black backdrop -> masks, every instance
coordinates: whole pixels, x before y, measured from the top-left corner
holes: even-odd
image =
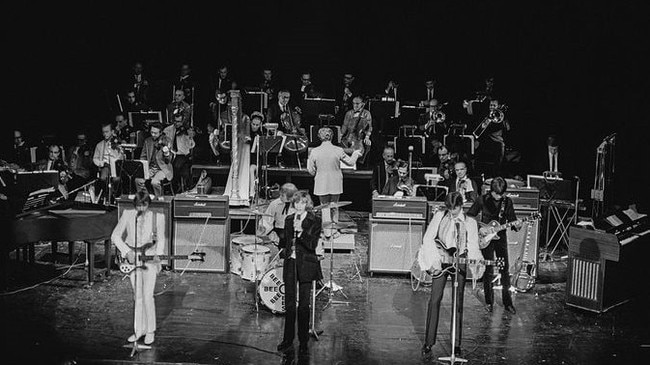
[[[201,82],[216,74],[218,64],[229,64],[233,76],[243,85],[257,83],[261,76],[261,68],[269,64],[288,86],[297,85],[301,71],[310,69],[316,84],[329,91],[348,69],[370,90],[380,91],[389,77],[399,78],[403,90],[422,87],[423,74],[435,76],[443,98],[457,105],[479,87],[486,76],[495,76],[498,96],[510,106],[509,114],[518,138],[512,142],[526,154],[532,154],[533,147],[543,147],[546,133],[558,133],[563,140],[563,148],[576,162],[586,195],[593,182],[595,149],[605,135],[618,131],[618,202],[647,202],[649,180],[643,134],[639,133],[647,123],[648,47],[647,4],[632,1],[592,2],[547,1],[541,2],[464,2],[402,1],[383,4],[348,2],[308,1],[240,1],[233,5],[220,1],[220,7],[207,7],[201,2],[137,2],[13,4],[5,11],[6,47],[9,103],[4,106],[12,111],[9,124],[20,127],[33,136],[42,132],[63,134],[84,127],[98,138],[100,121],[110,120],[108,102],[136,60],[141,60],[152,80],[167,80],[177,75],[181,62],[191,63],[195,79]]]

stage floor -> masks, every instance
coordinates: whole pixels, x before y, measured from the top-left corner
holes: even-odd
[[[130,359],[130,349],[123,347],[132,331],[132,294],[129,282],[117,271],[107,280],[84,289],[84,268],[79,266],[60,278],[26,291],[1,295],[4,363],[36,364],[59,363],[66,359],[73,359],[78,363],[187,363],[210,364],[279,364],[286,360],[274,352],[282,336],[283,316],[272,314],[261,302],[256,313],[254,284],[232,274],[162,271],[156,285],[157,329],[154,347]],[[483,310],[481,290],[473,290],[469,281],[465,291],[463,357],[476,364],[618,364],[646,358],[650,355],[650,298],[646,296],[631,301],[604,314],[598,315],[565,306],[564,283],[536,284],[530,292],[515,294],[516,315],[505,313],[499,304],[492,315]],[[317,297],[316,327],[323,330],[320,340],[310,342],[311,364],[409,364],[436,363],[433,359],[450,353],[450,283],[445,289],[438,335],[432,358],[423,360],[419,352],[424,339],[426,307],[430,292],[427,287],[414,292],[406,275],[367,275],[368,222],[367,213],[348,212],[357,225],[355,252],[334,253],[334,281],[342,287],[347,299],[337,292],[334,299],[350,301],[349,305],[340,304],[323,308],[328,298],[326,289]],[[61,255],[57,266],[46,263],[51,257],[48,245],[39,245],[36,252],[41,264],[27,267],[11,261],[11,289],[23,287],[66,273],[67,256]],[[356,263],[360,266],[362,278],[353,278]],[[327,278],[330,263],[326,259],[322,266]],[[83,263],[85,259],[82,255],[77,263]]]

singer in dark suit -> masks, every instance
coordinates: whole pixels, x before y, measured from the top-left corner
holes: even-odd
[[[296,213],[287,216],[284,227],[285,231],[284,237],[280,242],[279,247],[282,251],[281,255],[284,259],[283,276],[285,287],[285,301],[286,311],[283,340],[278,346],[278,351],[287,352],[293,349],[293,343],[295,335],[296,309],[296,286],[298,290],[300,299],[297,310],[298,320],[299,356],[308,357],[309,326],[310,316],[310,293],[312,281],[323,279],[319,260],[315,252],[320,235],[322,223],[321,218],[317,217],[313,211],[313,202],[309,194],[304,191],[297,191],[291,199]]]

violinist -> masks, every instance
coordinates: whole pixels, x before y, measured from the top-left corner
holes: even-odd
[[[371,146],[372,121],[372,117],[370,112],[364,108],[365,104],[360,96],[355,96],[352,101],[352,109],[348,111],[345,115],[341,131],[341,143],[346,153],[350,154],[355,150],[361,150],[362,153],[361,162],[363,162]]]
[[[408,163],[405,161],[400,159],[396,161],[397,175],[393,174],[386,183],[381,193],[383,195],[400,197],[405,196],[415,196],[416,193],[413,180],[408,175]]]
[[[149,162],[149,176],[154,193],[156,197],[162,196],[162,181],[166,179],[170,181],[173,179],[172,155],[168,140],[163,133],[163,127],[161,123],[157,122],[150,125],[150,136],[145,139],[142,151],[140,156],[140,160],[145,160]],[[145,179],[136,177],[135,181],[137,189],[140,190],[145,189]]]
[[[191,121],[191,105],[186,102],[185,99],[186,97],[184,89],[177,89],[174,93],[174,101],[167,106],[166,110],[168,121],[171,122],[174,114],[181,113],[183,116],[183,123],[189,125]]]
[[[133,130],[128,121],[124,113],[119,113],[115,115],[115,133],[120,143],[131,143],[134,136],[132,136]]]
[[[170,140],[171,146],[171,151],[174,156],[173,161],[174,179],[171,181],[175,191],[181,191],[190,186],[191,170],[191,153],[196,144],[194,140],[194,132],[193,128],[187,126],[183,121],[183,117],[182,113],[177,113],[173,115],[174,123],[164,129],[163,134]]]
[[[111,124],[109,123],[102,124],[102,133],[103,139],[96,145],[93,156],[93,163],[99,168],[99,180],[102,185],[101,188],[108,192],[109,185],[109,181],[115,185],[119,180],[119,176],[111,176],[111,171],[110,167],[112,161],[124,159],[124,154]]]

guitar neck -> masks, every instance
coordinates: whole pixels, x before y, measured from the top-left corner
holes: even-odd
[[[461,258],[458,258],[458,263],[461,264],[479,264],[487,266],[494,266],[499,265],[499,261],[493,260],[475,259]],[[443,258],[443,263],[450,264],[454,263],[454,259],[452,258]]]
[[[157,257],[161,260],[171,260],[188,259],[188,255],[160,255]],[[142,261],[151,260],[156,256],[151,255],[144,255],[139,257]]]

